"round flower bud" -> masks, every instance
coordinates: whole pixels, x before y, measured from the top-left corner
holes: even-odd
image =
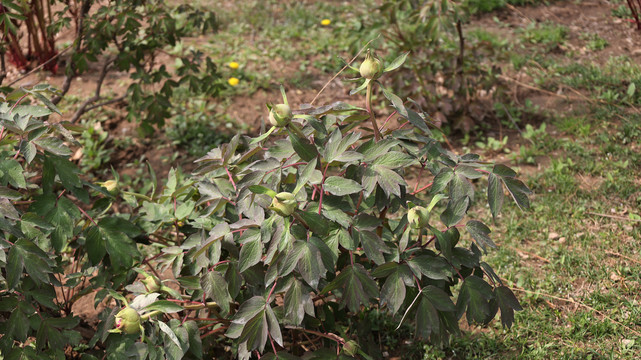
[[[162,284],[161,283],[155,276],[151,275],[143,279],[142,282],[149,293],[159,291],[160,288]]]
[[[379,78],[383,73],[383,65],[380,59],[379,59],[368,50],[367,54],[365,59],[359,68],[361,76],[366,79],[375,80]]]
[[[137,334],[141,332],[140,316],[136,310],[127,306],[126,308],[120,311],[116,316],[116,328],[122,331],[122,333],[129,334]]]
[[[278,127],[283,127],[288,125],[291,120],[293,116],[292,112],[290,108],[287,104],[278,104],[273,106],[269,114],[269,120],[272,125]]]
[[[429,213],[426,208],[420,206],[415,206],[409,210],[407,216],[409,224],[411,228],[418,229],[426,227],[429,223]]]
[[[357,342],[353,340],[351,340],[346,342],[343,346],[343,351],[346,355],[351,356],[352,356],[356,355],[359,349],[359,346]]]
[[[269,208],[274,211],[278,214],[284,217],[289,216],[294,212],[298,205],[294,195],[290,193],[286,192],[281,192],[276,195],[273,199],[271,204]]]

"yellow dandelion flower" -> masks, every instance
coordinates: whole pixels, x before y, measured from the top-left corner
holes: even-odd
[[[329,19],[324,19],[321,21],[321,25],[324,26],[329,26],[331,24],[331,20]]]
[[[228,79],[228,84],[231,86],[237,86],[239,83],[239,79],[234,77],[232,77]]]
[[[235,62],[231,62],[227,65],[232,69],[238,69],[239,67],[239,63]]]

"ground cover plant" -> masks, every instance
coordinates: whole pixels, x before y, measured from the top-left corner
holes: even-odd
[[[418,290],[404,283],[406,303],[391,317],[388,302],[370,298],[371,306],[355,316],[338,316],[330,330],[327,314],[350,315],[349,304],[338,310],[330,303],[342,300],[340,286],[313,304],[326,329],[319,328],[302,309],[305,329],[358,342],[359,358],[464,359],[468,358],[523,359],[636,358],[640,348],[639,260],[639,188],[641,119],[639,115],[639,36],[626,0],[532,3],[522,7],[517,1],[467,2],[469,11],[479,4],[493,7],[461,18],[465,50],[464,68],[472,78],[474,67],[492,71],[486,82],[468,86],[471,94],[484,95],[486,119],[462,132],[443,120],[441,131],[429,128],[451,156],[473,153],[513,168],[533,192],[531,211],[523,213],[509,200],[495,223],[490,210],[472,206],[463,221],[478,220],[492,227],[491,238],[499,245],[482,256],[517,298],[524,311],[514,312],[514,324],[508,331],[498,319],[483,327],[462,317],[457,335],[441,346],[415,337],[413,309],[403,318]],[[312,108],[340,101],[365,110],[350,110],[367,116],[367,95],[348,95],[364,81],[348,82],[359,74],[346,70],[319,93],[320,88],[368,41],[379,35],[370,26],[385,20],[375,0],[355,3],[274,1],[219,2],[219,32],[185,38],[162,51],[158,64],[174,65],[172,54],[195,50],[211,57],[219,72],[220,97],[187,96],[188,89],[179,88],[167,127],[150,140],[135,137],[135,124],[126,125],[127,110],[117,102],[91,111],[78,126],[55,125],[61,117],[50,110],[38,110],[21,140],[16,127],[3,131],[7,188],[20,192],[2,192],[19,215],[27,214],[20,228],[3,222],[9,241],[18,245],[11,258],[15,266],[33,248],[15,239],[18,229],[42,249],[52,249],[63,239],[70,245],[46,261],[56,279],[51,285],[30,285],[32,275],[43,263],[27,255],[20,281],[24,292],[0,291],[2,332],[18,338],[11,355],[26,358],[47,357],[90,358],[107,348],[114,353],[135,343],[130,358],[159,356],[160,350],[145,348],[141,335],[109,334],[118,324],[121,332],[137,332],[136,315],[128,310],[116,317],[124,301],[138,310],[147,301],[178,298],[174,290],[190,294],[203,288],[198,278],[184,275],[203,265],[182,252],[199,241],[207,243],[209,223],[194,224],[194,217],[208,204],[191,205],[199,199],[202,183],[226,184],[224,196],[236,193],[224,168],[191,176],[194,158],[231,139],[236,129],[250,136],[237,138],[239,154],[261,144],[257,157],[273,156],[269,145],[288,130],[276,129],[254,145],[249,142],[272,128],[265,104],[283,103],[279,84],[283,83],[291,110],[310,102],[315,105],[295,112],[297,129],[307,122],[301,116],[321,117],[324,127],[337,127],[345,113],[314,114]],[[198,309],[197,320],[183,317],[189,310],[162,315],[157,311],[174,311],[167,307],[142,312],[147,343],[177,344],[159,322],[169,326],[186,357],[194,357],[200,343],[203,353],[217,358],[236,357],[234,341],[221,335],[231,323],[210,324],[239,310],[241,298],[254,291],[266,299],[270,293],[262,276],[253,288],[243,288],[225,316],[208,298],[179,303],[182,309]],[[433,80],[416,79],[410,65],[440,60],[410,48],[411,53],[402,67],[379,78],[370,97],[372,108],[384,137],[406,121],[391,104],[381,88],[408,94]],[[341,339],[330,338],[281,325],[284,349],[274,342],[279,358],[328,346],[334,359]],[[59,106],[65,120],[70,120],[80,104],[90,97],[97,79],[85,74],[76,80]],[[24,79],[8,63],[7,84],[15,81],[50,99],[53,88],[32,86],[39,81],[63,86],[65,73],[35,72]],[[418,165],[401,170],[410,195],[432,181],[430,169]],[[387,66],[405,50],[383,35],[370,44]],[[105,244],[106,273],[97,277],[88,254],[82,252],[88,244]],[[299,210],[310,213],[309,204],[321,202],[314,177],[298,191]],[[282,184],[273,191],[294,192],[304,164],[282,168]],[[455,70],[459,51],[455,22],[439,50],[453,53],[445,66]],[[282,318],[288,291],[278,293],[289,282],[279,279],[270,299],[276,318]],[[410,95],[428,110],[425,114],[409,100],[403,106],[438,124],[438,104]],[[129,86],[127,73],[105,78],[106,99]],[[42,183],[53,184],[57,201],[52,209],[45,199],[29,199]],[[487,176],[473,179],[475,205],[487,203]],[[455,72],[439,81],[437,101],[447,94],[446,84],[457,84]],[[119,248],[127,249],[136,270],[124,274]],[[14,186],[21,183],[12,159],[20,149],[15,161],[28,169],[24,174],[27,189]],[[56,232],[50,223],[68,224],[66,213],[74,225],[72,234]],[[325,180],[338,175],[356,177],[331,162]],[[438,223],[447,201],[443,199],[432,209],[431,224]],[[273,199],[267,194],[255,194],[268,216]],[[243,171],[227,162],[233,181],[240,188]],[[324,216],[336,195],[324,192],[320,215]],[[339,240],[338,270],[350,265]],[[387,215],[393,227],[411,204]],[[43,105],[30,93],[17,105]],[[212,268],[227,281],[228,262]],[[430,188],[413,195],[422,201],[429,206]],[[15,303],[15,299],[56,299],[32,309],[38,300]],[[300,257],[290,275],[307,284],[299,269]],[[80,170],[77,183],[67,175],[76,162]],[[292,214],[290,218],[294,236],[303,224]],[[274,357],[268,334],[263,357]],[[458,246],[471,244],[463,226]],[[395,245],[385,231],[380,238],[389,249]],[[16,213],[4,205],[9,224],[15,222]],[[221,257],[234,248],[222,238]],[[461,281],[451,289],[454,302],[460,295]],[[30,326],[5,326],[19,317]],[[366,202],[361,202],[361,213],[377,211]],[[239,275],[244,279],[257,272],[252,266]],[[13,105],[25,93],[15,92],[8,102]],[[229,213],[234,204],[227,203],[216,214]],[[375,134],[364,131],[358,141],[365,142]],[[37,152],[30,164],[25,156],[33,147]],[[340,197],[354,206],[354,193]],[[374,279],[383,288],[391,276]],[[12,248],[3,243],[4,263]],[[367,252],[352,251],[364,263]],[[327,140],[314,129],[318,145]],[[64,143],[53,146],[51,137],[60,137]],[[171,164],[181,164],[188,169],[170,170]],[[229,259],[238,262],[243,247]],[[371,119],[363,118],[363,128],[371,127]],[[167,357],[183,355],[174,348]],[[72,159],[60,166],[58,157]],[[205,253],[217,252],[215,242]]]

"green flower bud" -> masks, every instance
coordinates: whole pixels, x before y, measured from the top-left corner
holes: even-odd
[[[290,122],[293,116],[292,112],[290,108],[287,104],[278,104],[273,106],[269,114],[269,120],[272,125],[278,127],[283,127],[287,126]]]
[[[286,192],[281,192],[276,195],[273,199],[269,209],[274,211],[280,215],[284,217],[289,216],[294,212],[298,204],[293,194]]]
[[[160,288],[162,284],[161,283],[159,279],[152,275],[150,275],[143,279],[142,282],[149,293],[159,291]]]
[[[359,350],[359,346],[357,342],[353,340],[350,340],[343,345],[343,351],[346,355],[351,356],[355,356]]]
[[[381,60],[371,53],[369,48],[365,59],[359,68],[361,76],[366,79],[375,80],[379,78],[383,73],[384,68]]]
[[[140,316],[136,310],[127,306],[126,308],[120,311],[116,316],[116,329],[120,330],[122,333],[129,334],[137,334],[141,332]]]
[[[410,227],[416,229],[420,229],[426,227],[429,223],[429,216],[430,214],[427,209],[421,206],[416,206],[408,210],[407,216]]]

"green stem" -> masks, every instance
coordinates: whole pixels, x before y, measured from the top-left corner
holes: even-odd
[[[157,310],[148,313],[141,316],[140,317],[141,321],[147,320],[148,319],[153,316],[160,314],[164,313],[163,312],[159,310]]]
[[[381,135],[379,131],[375,117],[375,115],[371,105],[371,101],[372,101],[371,97],[373,88],[372,85],[373,81],[370,81],[367,86],[366,95],[366,100],[367,112],[369,113],[375,137],[375,139],[377,142],[381,139]]]

